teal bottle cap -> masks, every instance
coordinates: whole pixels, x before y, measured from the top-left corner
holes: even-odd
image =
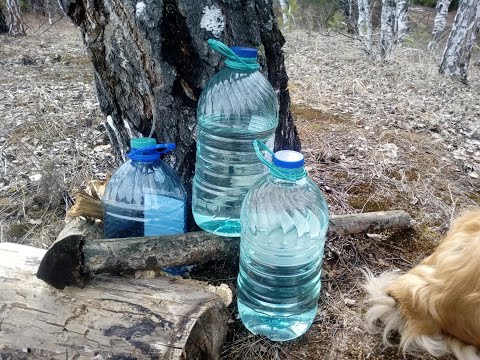
[[[148,137],[145,137],[141,138],[132,138],[130,141],[130,145],[131,149],[138,149],[150,146],[153,146],[157,144],[156,139],[154,138]]]

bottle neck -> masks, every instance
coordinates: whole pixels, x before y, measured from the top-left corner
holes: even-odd
[[[296,182],[306,178],[306,172],[303,166],[301,167],[291,169],[275,167],[276,168],[270,168],[270,173],[276,182],[278,181],[283,182]]]
[[[229,58],[225,61],[225,65],[229,68],[244,72],[254,72],[258,70],[260,66],[257,62],[256,58],[250,58],[238,57],[238,59],[234,58]]]

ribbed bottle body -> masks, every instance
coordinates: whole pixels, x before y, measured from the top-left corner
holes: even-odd
[[[129,160],[120,167],[110,179],[103,197],[104,209],[104,226],[105,238],[116,238],[144,236],[168,235],[186,232],[186,192],[178,177],[169,166],[160,160],[146,162]]]
[[[315,318],[321,287],[321,267],[326,233],[328,226],[328,211],[326,203],[318,187],[306,177],[293,182],[278,179],[269,174],[252,187],[245,199],[242,210],[240,257],[240,269],[238,279],[238,310],[244,324],[252,333],[264,335],[273,340],[282,341],[294,339],[307,331]]]
[[[197,153],[195,174],[193,184],[192,210],[196,223],[205,230],[222,236],[240,236],[240,212],[243,199],[249,189],[264,173],[264,169],[257,159],[252,145],[253,139],[260,139],[273,149],[275,132],[278,122],[278,105],[275,93],[267,79],[258,71],[243,71],[225,68],[212,78],[202,93],[197,110]]]

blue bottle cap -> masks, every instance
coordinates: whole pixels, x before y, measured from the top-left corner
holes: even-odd
[[[158,160],[160,157],[160,155],[175,149],[176,145],[173,143],[167,143],[165,144],[159,144],[151,146],[147,146],[140,148],[134,149],[129,153],[127,155],[130,159],[138,161],[151,162]]]
[[[255,48],[245,47],[233,46],[229,48],[237,55],[237,56],[245,58],[254,58],[256,59],[258,54],[258,50]]]
[[[299,168],[304,166],[304,156],[300,153],[295,151],[289,150],[282,150],[275,153],[273,159],[273,164],[279,167],[290,169]]]

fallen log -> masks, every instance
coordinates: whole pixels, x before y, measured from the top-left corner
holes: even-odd
[[[196,359],[218,359],[226,335],[229,313],[219,296],[208,290],[204,283],[174,278],[160,277],[153,279],[131,279],[106,275],[95,276],[83,289],[72,287],[59,292],[33,276],[46,250],[10,243],[0,243],[0,359]]]
[[[92,236],[85,235],[82,223],[76,220],[79,225],[70,226],[50,248],[44,257],[38,270],[37,276],[52,286],[62,289],[68,285],[84,286],[87,278],[92,274],[109,273],[113,274],[126,273],[132,273],[137,270],[159,270],[164,267],[184,265],[203,264],[211,261],[225,259],[229,260],[238,258],[239,250],[239,239],[223,237],[204,232],[193,232],[172,236],[92,240]],[[331,216],[328,233],[330,237],[339,235],[374,232],[394,228],[410,226],[412,220],[408,213],[401,211],[388,211],[369,213]]]

